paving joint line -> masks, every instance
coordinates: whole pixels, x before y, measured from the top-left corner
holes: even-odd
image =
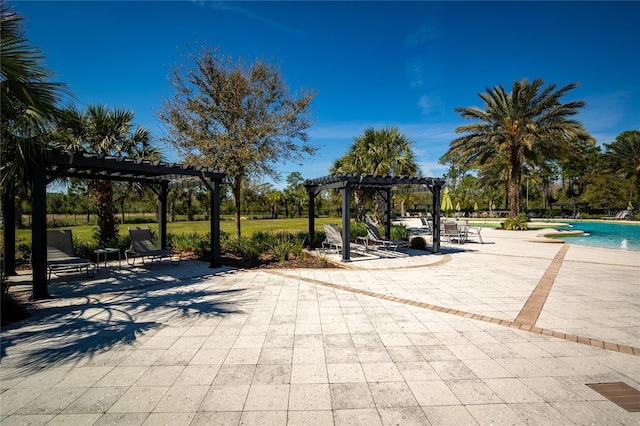
[[[330,283],[310,278],[293,275],[281,271],[273,270],[265,270],[264,272],[286,278],[305,282],[326,287],[389,301],[461,317],[491,323],[506,327],[543,335],[589,346],[635,356],[640,356],[640,347],[635,347],[608,342],[590,338],[542,328],[516,322],[458,310],[450,308],[382,294],[373,292],[366,290],[354,288],[343,285]]]
[[[535,326],[560,269],[565,256],[570,246],[564,244],[557,253],[523,307],[514,322],[523,325]]]

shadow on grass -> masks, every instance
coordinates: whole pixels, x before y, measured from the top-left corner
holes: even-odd
[[[80,361],[121,344],[131,344],[144,335],[169,323],[178,323],[182,320],[190,322],[195,318],[209,318],[244,313],[239,307],[250,301],[253,296],[244,289],[230,288],[215,280],[216,275],[225,275],[233,272],[228,270],[201,276],[187,276],[170,280],[167,273],[176,272],[178,268],[170,268],[131,275],[126,279],[115,277],[88,282],[69,282],[51,292],[58,295],[54,300],[44,302],[31,319],[4,328],[1,336],[0,359],[4,367],[12,368],[12,374],[21,375],[66,363]],[[98,292],[97,289],[111,288],[112,292]],[[188,275],[184,270],[176,275]],[[137,280],[139,288],[132,287]]]

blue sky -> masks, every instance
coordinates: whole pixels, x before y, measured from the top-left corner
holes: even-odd
[[[610,142],[624,130],[640,130],[640,25],[640,2],[323,2],[285,2],[141,1],[137,2],[67,1],[13,1],[14,10],[25,17],[26,37],[45,54],[47,68],[55,73],[54,81],[67,82],[81,108],[95,103],[135,111],[136,123],[151,129],[159,144],[165,128],[156,115],[164,98],[173,94],[167,79],[170,69],[183,61],[183,55],[200,44],[219,46],[221,53],[250,60],[260,57],[279,65],[291,91],[305,86],[318,92],[313,105],[312,143],[319,147],[318,155],[304,165],[282,164],[281,188],[288,173],[299,170],[306,179],[324,176],[335,159],[343,155],[354,138],[370,127],[396,126],[414,141],[414,149],[424,175],[440,177],[447,169],[437,162],[455,136],[455,128],[465,123],[453,109],[460,106],[482,106],[477,94],[502,83],[509,90],[514,80],[539,78],[560,86],[575,81],[581,85],[564,100],[581,99],[589,104],[577,117],[600,144]],[[170,160],[178,160],[170,146],[162,147]]]

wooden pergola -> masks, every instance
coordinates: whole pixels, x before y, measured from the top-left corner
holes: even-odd
[[[31,170],[32,247],[33,299],[49,298],[47,283],[47,255],[46,188],[48,184],[57,179],[72,177],[91,180],[106,180],[143,183],[150,186],[159,197],[158,209],[159,247],[166,250],[167,238],[166,230],[167,198],[169,189],[204,185],[211,193],[210,219],[211,253],[210,268],[221,267],[220,246],[220,186],[226,173],[209,168],[162,162],[158,162],[103,155],[46,150],[41,155],[37,155]],[[8,274],[15,273],[15,216],[14,205],[11,194],[5,196],[3,204],[5,223],[4,231],[5,251],[5,269]],[[184,182],[183,178],[193,178]]]
[[[385,200],[385,212],[384,221],[385,233],[389,238],[391,230],[391,220],[390,215],[392,194],[397,193],[422,192],[430,191],[434,197],[432,214],[434,223],[432,253],[440,253],[440,209],[441,191],[445,181],[440,178],[412,176],[388,176],[361,174],[336,174],[305,181],[304,185],[309,194],[309,232],[310,246],[315,247],[315,215],[314,206],[315,197],[320,191],[333,189],[340,190],[342,197],[342,235],[343,241],[342,262],[350,262],[350,204],[352,191],[364,188],[378,190]]]

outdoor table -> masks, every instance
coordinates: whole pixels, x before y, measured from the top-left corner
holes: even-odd
[[[107,261],[108,255],[113,253],[117,253],[118,257],[118,261],[119,269],[121,269],[121,254],[119,249],[117,248],[113,248],[105,247],[107,248],[103,248],[94,250],[94,252],[97,256],[96,269],[100,268],[99,267],[100,259],[100,255],[103,254],[104,256],[104,266],[106,269],[107,265]]]

